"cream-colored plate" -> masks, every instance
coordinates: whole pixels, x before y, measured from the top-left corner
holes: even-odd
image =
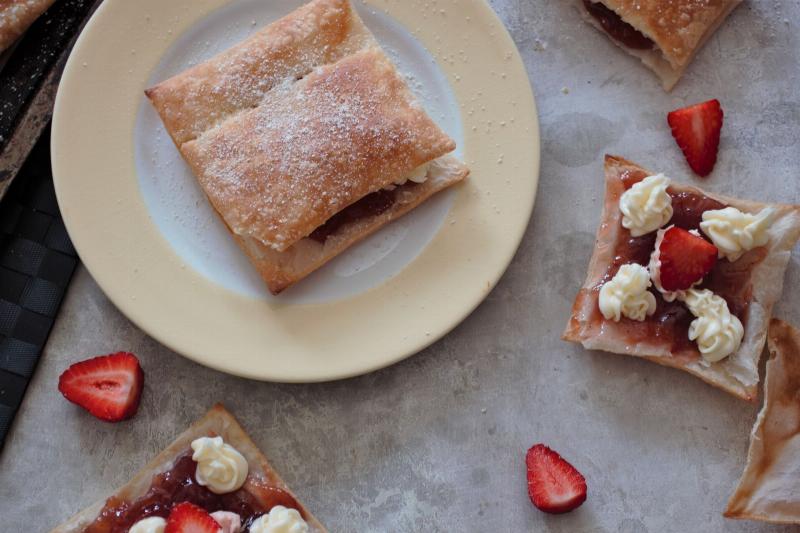
[[[146,87],[230,45],[302,3],[298,1],[238,0],[105,0],[81,34],[66,67],[56,102],[52,133],[52,160],[57,195],[69,233],[82,259],[103,290],[130,319],[162,343],[200,363],[230,373],[263,380],[307,382],[349,377],[389,365],[418,351],[446,334],[477,306],[497,282],[513,256],[530,218],[538,182],[539,132],[533,96],[519,54],[505,29],[484,0],[416,1],[377,0],[355,4],[360,14],[406,75],[431,115],[459,143],[459,154],[473,170],[467,182],[439,196],[347,252],[307,280],[278,297],[269,297],[240,251],[230,241],[142,95]]]

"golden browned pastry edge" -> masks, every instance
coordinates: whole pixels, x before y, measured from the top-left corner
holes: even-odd
[[[588,321],[594,310],[595,300],[587,294],[597,283],[613,260],[614,244],[621,229],[621,215],[618,205],[620,192],[615,185],[626,170],[652,173],[635,164],[620,157],[606,155],[605,160],[605,175],[606,191],[601,221],[597,231],[595,248],[589,265],[586,279],[574,302],[572,315],[562,336],[564,340],[580,343],[586,348],[642,357],[662,365],[682,369],[731,394],[748,401],[755,401],[758,382],[758,363],[765,343],[768,324],[773,305],[781,295],[785,270],[794,246],[800,236],[800,206],[760,203],[708,193],[697,188],[672,182],[670,186],[674,190],[696,192],[746,212],[756,212],[767,206],[776,207],[777,215],[770,230],[771,236],[766,257],[754,267],[751,277],[753,289],[752,299],[747,311],[745,333],[738,351],[722,361],[707,366],[699,361],[687,361],[677,358],[664,346],[644,342],[632,346],[611,327],[601,335],[593,331]],[[744,373],[749,377],[746,383],[741,381],[734,376]]]
[[[243,238],[233,234],[237,242],[247,255],[272,293],[277,294],[311,274],[354,244],[364,239],[385,225],[407,213],[438,192],[455,184],[464,179],[469,173],[469,169],[453,156],[444,156],[431,163],[426,182],[414,186],[406,191],[401,186],[397,190],[402,196],[384,213],[350,223],[328,237],[324,244],[306,238],[299,241],[285,252],[279,252],[266,247],[254,238]]]
[[[723,514],[729,518],[764,521],[779,524],[800,524],[800,467],[800,426],[800,331],[783,321],[772,319],[769,326],[768,343],[770,358],[766,365],[766,375],[764,387],[764,402],[751,433],[746,465],[739,482],[731,497]]]
[[[145,494],[151,485],[152,477],[171,468],[177,458],[188,450],[193,440],[203,436],[218,435],[235,448],[246,458],[250,470],[248,476],[257,476],[293,495],[302,508],[301,511],[313,533],[323,533],[327,531],[312,514],[308,511],[275,471],[262,453],[231,413],[220,404],[216,404],[202,417],[181,434],[149,463],[133,476],[130,481],[115,491],[113,495],[124,500],[134,500]],[[103,509],[106,499],[88,507],[52,530],[51,533],[79,533],[95,519]]]
[[[595,18],[588,14],[583,5],[583,0],[576,0],[576,4],[583,18],[626,52],[638,58],[660,78],[664,90],[669,91],[675,86],[697,53],[742,0],[715,0],[714,6],[702,6],[694,0],[680,0],[673,2],[665,2],[661,0],[597,0],[618,14],[623,20],[654,41],[658,49],[654,50],[636,50],[628,47],[607,35],[605,31]],[[667,6],[666,14],[658,11]],[[680,9],[684,9],[688,12],[683,17]]]

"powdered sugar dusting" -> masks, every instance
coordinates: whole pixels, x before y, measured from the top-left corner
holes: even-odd
[[[374,45],[374,39],[358,18],[354,16],[346,0],[315,0],[253,35],[244,42],[159,84],[148,92],[177,145],[194,139],[208,129],[237,114],[258,105],[268,91],[287,78],[297,79],[305,75],[315,67],[333,62],[364,47]]]
[[[272,300],[260,278],[208,202],[196,179],[173,145],[151,104],[143,97],[134,134],[137,167],[142,195],[153,220],[166,241],[187,265],[226,289],[250,297]],[[399,271],[414,258],[441,226],[453,198],[452,192],[444,191],[416,208],[413,212],[352,247],[298,285],[281,294],[280,301],[290,303],[325,302],[354,295],[381,283]],[[152,73],[150,86],[193,66],[260,31],[258,26],[252,27],[252,19],[262,25],[278,18],[304,2],[297,0],[266,2],[260,0],[239,0],[213,13],[182,34],[168,50]],[[387,16],[355,2],[355,6],[398,68],[409,81],[410,87],[428,111],[459,144],[456,151],[461,152],[462,129],[458,105],[444,75],[413,34],[413,28],[406,28]],[[399,226],[406,226],[408,231],[394,231]]]
[[[418,166],[452,150],[455,146],[430,119],[416,102],[386,56],[376,47],[349,56],[332,65],[317,68],[301,81],[286,79],[267,93],[258,107],[229,120],[182,147],[212,202],[232,229],[241,235],[251,236],[276,249],[283,250],[312,231],[335,213],[367,194],[394,182]]]
[[[665,56],[674,67],[684,65],[689,59],[708,28],[713,27],[714,21],[732,5],[735,0],[671,0],[667,1],[647,0],[615,0],[606,6],[620,14],[622,18],[654,40],[662,50]]]

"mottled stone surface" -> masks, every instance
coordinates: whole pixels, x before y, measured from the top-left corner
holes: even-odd
[[[495,0],[493,4],[520,47],[538,98],[543,137],[541,178],[535,214],[522,245],[503,280],[471,317],[439,343],[400,364],[368,376],[324,385],[290,386],[246,381],[200,367],[151,340],[113,307],[83,268],[79,269],[0,462],[0,529],[7,532],[44,531],[120,484],[217,399],[233,409],[281,473],[333,531],[554,532],[781,532],[790,528],[724,520],[720,514],[743,468],[749,433],[758,408],[709,387],[690,375],[631,358],[587,351],[559,340],[574,295],[583,278],[601,208],[603,152],[617,153],[683,179],[688,170],[664,123],[667,110],[717,96],[727,111],[718,168],[703,185],[712,190],[759,199],[800,203],[798,134],[800,130],[798,2],[751,1],[740,7],[701,53],[687,75],[671,94],[664,93],[651,74],[582,22],[570,3],[544,0]],[[136,351],[149,373],[142,406],[136,419],[116,426],[99,422],[61,399],[56,389],[57,374],[77,358],[122,349]],[[538,440],[551,444],[583,471],[589,483],[589,501],[576,513],[554,517],[541,514],[528,502],[523,461],[524,451]],[[800,260],[796,249],[776,314],[800,323]]]

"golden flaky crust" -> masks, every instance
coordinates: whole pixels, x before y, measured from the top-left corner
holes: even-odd
[[[665,89],[670,90],[677,82],[691,61],[703,45],[742,0],[591,0],[599,2],[615,12],[625,21],[654,42],[657,48],[653,50],[642,50],[630,49],[612,38],[616,44],[641,60],[659,76]],[[577,0],[579,8],[587,21],[602,31],[602,27],[588,14],[583,6],[583,0]]]
[[[390,221],[400,217],[436,193],[460,181],[468,175],[469,171],[466,166],[454,157],[446,156],[433,161],[428,171],[428,178],[424,183],[407,186],[401,186],[396,189],[396,199],[394,204],[386,211],[377,216],[368,217],[352,222],[326,239],[324,244],[309,238],[302,239],[283,252],[279,252],[263,245],[260,241],[252,238],[237,237],[237,242],[248,255],[271,292],[277,294],[316,270],[355,243],[371,234]]]
[[[589,265],[587,277],[575,300],[572,316],[563,334],[565,340],[581,343],[585,348],[643,357],[663,365],[682,369],[740,398],[751,401],[756,398],[758,379],[758,363],[765,341],[767,329],[773,305],[781,295],[784,275],[792,250],[800,235],[800,206],[759,203],[711,194],[693,187],[672,183],[670,189],[676,192],[688,191],[701,194],[745,212],[757,212],[768,206],[776,208],[776,216],[769,231],[770,239],[763,252],[763,259],[755,263],[750,273],[751,297],[743,322],[746,326],[743,340],[737,352],[720,362],[707,365],[699,359],[699,353],[673,353],[670,347],[653,339],[647,339],[632,345],[626,337],[627,318],[617,323],[603,319],[598,310],[598,285],[614,260],[617,237],[622,230],[619,199],[625,189],[621,177],[627,172],[651,175],[650,171],[619,157],[605,156],[605,176],[606,190],[602,218],[597,232],[595,248]],[[747,261],[746,255],[738,261]]]
[[[215,211],[275,293],[298,281],[354,243],[415,206],[435,192],[462,179],[468,172],[463,164],[449,158],[428,174],[438,179],[428,185],[420,186],[383,214],[345,224],[322,246],[305,238],[333,216],[369,194],[404,181],[409,174],[455,150],[455,143],[430,119],[347,0],[315,0],[274,23],[241,44],[146,91],[170,135],[194,173]]]
[[[112,495],[123,500],[134,500],[144,495],[150,487],[153,476],[170,469],[178,457],[190,449],[190,444],[194,439],[204,436],[222,436],[224,440],[238,450],[246,459],[249,466],[248,481],[245,485],[245,490],[253,480],[265,482],[289,492],[299,501],[271,466],[262,453],[232,415],[220,404],[216,404],[210,411],[180,435],[164,450],[142,469],[125,485],[120,488]],[[79,533],[97,517],[105,503],[105,499],[85,509],[51,531],[51,533]],[[300,504],[302,513],[309,525],[312,533],[323,533],[327,531],[311,513]]]
[[[299,8],[265,28],[241,43],[145,91],[177,146],[196,138],[204,132],[238,113],[255,107],[271,89],[285,80],[301,78],[319,66],[329,64],[357,51],[376,44],[372,35],[351,7],[348,0],[317,0]]]
[[[800,523],[800,331],[779,320],[773,319],[770,324],[768,339],[770,359],[767,363],[764,390],[764,403],[752,431],[746,466],[738,485],[728,503],[724,516],[731,518],[757,520],[775,523]]]
[[[406,85],[384,53],[376,46],[348,56],[333,64],[319,68],[298,82],[284,84],[267,93],[259,106],[181,146],[181,150],[211,202],[235,236],[254,239],[278,251],[284,251],[344,208],[370,193],[392,184],[419,166],[452,151],[456,146],[415,102]]]
[[[0,53],[7,48],[22,35],[33,22],[53,4],[54,0],[0,0]]]

